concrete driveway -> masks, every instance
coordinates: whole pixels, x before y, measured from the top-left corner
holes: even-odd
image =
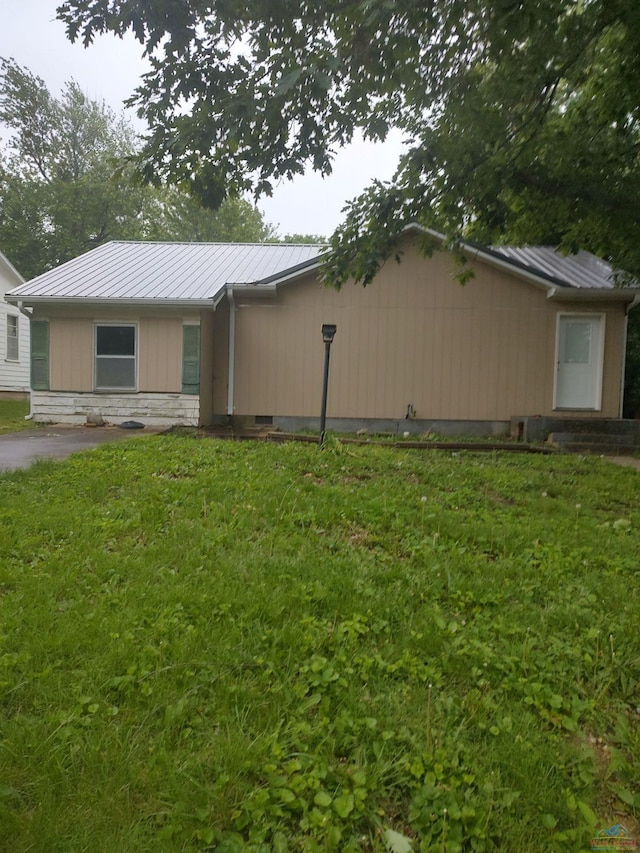
[[[75,452],[92,448],[109,441],[121,441],[141,436],[163,432],[164,428],[124,429],[113,426],[88,428],[83,426],[53,425],[15,433],[0,435],[0,472],[26,468],[37,460],[65,458]]]

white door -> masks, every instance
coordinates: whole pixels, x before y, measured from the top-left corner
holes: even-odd
[[[602,381],[604,344],[604,315],[596,314],[558,314],[556,354],[556,375],[554,408],[598,410],[601,406]]]

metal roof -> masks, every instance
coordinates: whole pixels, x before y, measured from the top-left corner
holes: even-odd
[[[489,251],[506,259],[529,271],[542,276],[557,284],[584,289],[610,289],[616,286],[616,272],[608,263],[585,251],[580,251],[576,254],[565,255],[550,246],[527,246],[523,247],[493,246]]]
[[[26,284],[11,290],[12,297],[19,298],[99,300],[108,299],[179,301],[200,301],[214,299],[226,284],[243,285],[259,285],[265,280],[294,268],[302,268],[313,263],[327,248],[322,245],[267,243],[260,244],[205,243],[110,242],[33,279]]]
[[[9,291],[11,299],[113,301],[207,302],[221,296],[226,285],[267,289],[317,264],[327,247],[319,244],[126,242],[120,241],[105,244]],[[505,263],[526,276],[534,277],[551,287],[555,285],[572,288],[585,293],[615,289],[616,273],[609,264],[584,251],[571,255],[564,255],[548,246],[514,247],[503,246],[485,247],[470,243],[465,246],[493,262]]]

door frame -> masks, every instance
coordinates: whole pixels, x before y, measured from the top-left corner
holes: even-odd
[[[599,411],[602,407],[602,400],[606,318],[606,314],[601,312],[583,312],[559,311],[556,318],[556,334],[554,368],[553,409],[563,411]],[[564,318],[584,319],[599,321],[600,331],[598,351],[596,355],[597,366],[596,384],[594,390],[594,405],[577,407],[562,405],[558,405],[558,381],[560,365],[560,335],[561,323]]]

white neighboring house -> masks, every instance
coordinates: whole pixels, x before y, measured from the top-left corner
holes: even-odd
[[[26,396],[30,389],[30,326],[29,319],[19,311],[18,306],[10,305],[4,300],[6,292],[24,283],[23,278],[4,255],[0,251],[0,396]]]

